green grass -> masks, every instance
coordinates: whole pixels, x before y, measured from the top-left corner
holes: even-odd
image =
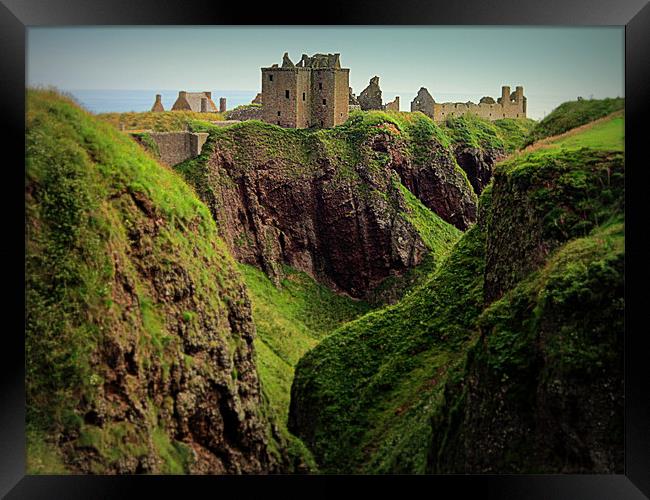
[[[609,98],[597,100],[585,100],[569,101],[562,104],[556,108],[543,119],[533,127],[526,141],[526,145],[531,144],[547,137],[561,134],[567,131],[623,109],[625,103],[623,98]]]
[[[202,113],[190,111],[166,111],[162,112],[140,112],[106,113],[98,114],[97,118],[112,125],[118,129],[124,128],[126,130],[151,130],[161,132],[188,130],[193,130],[194,125],[199,125],[213,121],[220,121],[224,120],[223,114],[215,112],[213,113]]]
[[[592,149],[616,151],[624,151],[624,116],[618,116],[598,123],[573,135],[570,135],[551,141],[542,147],[549,148],[567,150],[574,150],[586,147]]]
[[[239,333],[233,333],[227,319],[229,306],[245,307],[242,278],[219,236],[210,212],[178,174],[154,161],[132,140],[55,92],[29,90],[27,99],[26,164],[26,382],[28,438],[29,462],[37,472],[57,471],[81,450],[93,448],[92,470],[97,473],[111,470],[128,457],[161,456],[168,472],[181,471],[169,445],[157,450],[156,445],[165,442],[160,432],[171,434],[169,410],[160,420],[147,416],[130,423],[107,420],[101,427],[84,421],[84,415],[96,405],[120,413],[120,405],[105,399],[104,384],[116,376],[107,359],[107,346],[115,345],[126,352],[133,346],[138,373],[166,392],[172,373],[188,361],[178,332],[181,324],[194,348],[205,351],[205,333],[200,324],[211,324],[211,347],[221,346],[230,359],[243,344]],[[126,377],[120,389],[128,402],[150,411],[152,405]],[[215,378],[211,367],[202,363],[189,363],[206,381]],[[189,287],[183,278],[191,282],[192,294],[168,300]],[[66,446],[59,448],[59,436],[70,436]],[[153,449],[147,444],[156,431]],[[236,380],[231,380],[233,393],[237,393]]]
[[[465,445],[458,433],[465,432],[466,393],[453,391],[472,375],[479,358],[495,370],[507,365],[524,371],[508,373],[506,379],[495,378],[488,385],[487,392],[508,380],[515,381],[511,397],[519,399],[513,413],[528,403],[527,382],[538,375],[538,365],[530,360],[536,336],[521,333],[539,316],[529,316],[536,300],[540,317],[560,333],[549,346],[547,355],[564,357],[556,366],[549,363],[543,377],[576,359],[574,368],[584,370],[589,362],[605,366],[614,358],[604,353],[603,346],[611,346],[611,338],[601,341],[578,335],[578,346],[564,337],[574,331],[606,331],[620,319],[620,302],[615,300],[611,309],[604,307],[610,292],[616,296],[620,283],[619,267],[622,261],[622,158],[620,152],[584,148],[574,151],[542,150],[510,159],[499,166],[496,177],[479,199],[479,222],[461,237],[442,264],[433,268],[430,277],[394,305],[370,313],[340,328],[309,352],[297,363],[288,428],[297,434],[312,451],[323,473],[422,473],[427,471],[462,472],[463,462],[444,461]],[[512,280],[504,296],[486,310],[485,277],[496,273]],[[505,326],[487,341],[487,353],[479,356],[484,342],[477,344],[479,333],[502,321]],[[592,308],[604,311],[603,326],[579,326]],[[532,249],[542,254],[541,265],[532,266],[529,257],[516,252],[528,251],[527,240],[533,241]],[[498,466],[509,467],[518,461],[531,463],[511,449]],[[550,300],[564,303],[564,310],[540,308]],[[598,347],[582,349],[593,340]],[[573,306],[576,315],[566,317]]]
[[[472,323],[479,313],[482,300],[483,232],[476,225],[464,235],[428,282],[414,290],[396,305],[372,312],[342,327],[305,355],[299,362],[293,387],[290,426],[308,445],[324,472],[424,472],[430,433],[429,419],[436,410],[445,378],[462,360],[465,344],[473,342]]]
[[[342,324],[359,316],[370,309],[366,303],[338,295],[303,273],[284,266],[284,278],[277,288],[265,274],[254,267],[242,264],[241,269],[252,301],[253,317],[257,331],[255,342],[257,353],[257,365],[264,396],[269,401],[271,412],[275,415],[281,432],[300,454],[301,458],[315,468],[310,454],[299,441],[286,430],[291,385],[293,380],[294,368],[300,358],[323,338]]]

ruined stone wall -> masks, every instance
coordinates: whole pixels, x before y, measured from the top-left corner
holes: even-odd
[[[396,96],[394,100],[385,104],[384,109],[387,111],[399,111],[400,109],[400,100],[399,96]]]
[[[506,118],[526,118],[526,98],[523,93],[523,87],[517,86],[515,92],[510,93],[510,87],[503,85],[500,99],[496,101],[490,97],[483,97],[478,104],[472,102],[460,103],[436,103],[426,89],[422,87],[411,104],[411,111],[420,111],[439,123],[451,117],[456,117],[471,113],[488,120],[494,120]]]
[[[345,122],[348,118],[349,82],[349,69],[340,67],[337,54],[319,55],[309,58],[306,54],[298,65],[293,65],[285,52],[283,59],[283,67],[274,66],[262,69],[262,121],[286,127],[305,128],[313,126],[331,127]]]
[[[435,103],[433,117],[434,121],[443,121],[450,117],[460,116],[468,113],[472,113],[482,118],[489,120],[495,120],[505,118],[521,118],[525,117],[525,112],[523,108],[523,103],[512,102],[508,101],[504,105],[500,103],[493,104],[481,103],[477,104],[473,103]]]
[[[262,91],[264,104],[263,106],[262,117],[264,121],[285,127],[289,127],[293,128],[297,127],[297,99],[296,101],[298,79],[297,76],[298,71],[304,71],[297,68],[262,68]]]
[[[311,116],[311,123],[316,126],[325,127],[332,127],[334,120],[334,92],[335,84],[333,71],[325,69],[323,70],[316,70],[312,71],[311,87],[312,91]]]
[[[311,109],[312,93],[310,71],[298,68],[296,71],[297,85],[297,89],[295,98],[296,102],[297,112],[296,126],[299,128],[306,128],[311,125],[312,117]]]
[[[208,137],[208,133],[176,132],[147,132],[147,134],[155,143],[158,149],[160,161],[168,166],[172,166],[199,155]],[[137,140],[139,136],[135,136]]]
[[[349,69],[344,68],[334,70],[334,116],[333,125],[339,125],[347,121],[349,114]]]
[[[250,120],[263,120],[263,106],[257,106],[245,105],[247,106],[242,106],[229,111],[226,114],[226,118],[229,120],[235,120],[239,121]]]

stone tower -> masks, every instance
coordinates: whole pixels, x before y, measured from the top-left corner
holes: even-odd
[[[275,65],[261,69],[262,81],[263,120],[269,123],[291,128],[330,127],[341,124],[348,119],[349,81],[349,69],[340,67],[340,54],[316,54],[310,57],[303,53],[300,63],[294,64],[286,52],[283,57],[282,66]]]
[[[156,94],[154,104],[151,109],[151,112],[163,112],[165,111],[161,101],[161,96],[160,94]]]

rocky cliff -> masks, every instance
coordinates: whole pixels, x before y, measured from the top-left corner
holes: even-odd
[[[178,175],[157,164],[126,136],[101,123],[61,96],[48,92],[28,92],[26,195],[26,303],[28,467],[29,472],[133,473],[260,473],[282,470],[284,457],[271,451],[268,420],[260,396],[253,343],[255,335],[248,295],[232,258],[218,236],[211,214]]]
[[[428,470],[432,472],[569,473],[622,473],[623,467],[623,291],[624,237],[623,214],[624,171],[622,152],[582,149],[575,151],[545,151],[511,159],[498,168],[492,189],[483,195],[490,207],[486,223],[484,300],[486,307],[477,320],[479,342],[468,351],[467,366],[462,378],[452,378],[447,385],[441,413],[433,417],[434,432]]]
[[[336,290],[358,297],[364,297],[388,277],[398,276],[419,264],[428,252],[436,253],[438,245],[447,246],[448,235],[444,231],[437,237],[441,241],[427,242],[410,216],[411,210],[399,187],[402,183],[427,207],[446,221],[464,229],[475,219],[476,198],[463,172],[456,164],[447,137],[426,117],[400,120],[382,113],[357,113],[341,128],[316,131],[288,130],[257,122],[249,122],[222,129],[213,129],[200,158],[177,166],[208,205],[219,224],[221,234],[239,261],[255,265],[277,280],[280,275],[280,264],[287,264],[307,273]]]
[[[497,167],[492,186],[482,191],[478,223],[466,232],[428,281],[395,305],[367,315],[340,328],[303,357],[296,368],[288,427],[307,443],[322,469],[329,472],[541,473],[558,472],[621,472],[623,464],[623,211],[623,164],[621,151],[611,150],[553,148],[526,155],[518,155]]]

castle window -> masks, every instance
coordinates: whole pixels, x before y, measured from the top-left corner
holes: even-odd
[[[320,122],[320,126],[323,127],[324,125],[324,123],[322,119]]]
[[[305,101],[306,99],[306,94],[304,91],[302,94],[302,100]]]
[[[324,99],[322,101],[324,106],[325,104],[326,106],[326,99]]]
[[[278,120],[277,123],[277,125],[280,125],[280,120]]]
[[[322,87],[322,82],[319,82],[319,90],[322,90],[323,86]]]
[[[271,74],[269,74],[269,81],[273,81],[273,75]]]
[[[277,114],[277,116],[281,116],[281,111],[278,111]]]
[[[290,96],[290,92],[289,90],[285,90],[285,96],[288,100]]]

